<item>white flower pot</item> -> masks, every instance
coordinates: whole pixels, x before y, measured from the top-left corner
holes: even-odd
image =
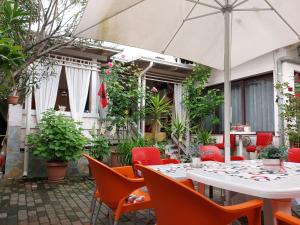
[[[281,167],[281,160],[279,159],[262,159],[263,165],[265,169],[271,171],[276,172],[280,171]]]

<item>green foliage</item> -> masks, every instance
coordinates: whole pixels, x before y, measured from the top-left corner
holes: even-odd
[[[161,97],[159,94],[154,94],[156,95],[150,95],[147,99],[146,103],[146,107],[145,112],[146,110],[146,116],[149,121],[150,119],[152,129],[156,130],[155,131],[155,132],[159,132],[162,125],[161,120],[162,116],[165,116],[169,114],[171,109],[171,105],[170,101],[167,100],[166,96]]]
[[[212,131],[208,131],[203,129],[197,129],[196,134],[195,132],[196,136],[196,146],[200,144],[205,145],[207,145],[215,143],[215,139],[212,136]]]
[[[135,121],[138,117],[142,117],[144,113],[137,109],[139,99],[140,99],[143,94],[143,92],[139,89],[138,84],[138,76],[141,71],[139,67],[134,64],[125,65],[124,63],[120,62],[114,62],[114,65],[111,69],[111,75],[104,75],[104,79],[106,83],[107,93],[109,97],[107,118],[112,124],[116,126],[118,132],[121,127],[126,127],[131,123]]]
[[[88,151],[87,153],[92,157],[100,161],[102,161],[105,157],[109,156],[110,152],[110,150],[109,141],[103,136],[93,135],[93,138],[91,142],[91,147]]]
[[[285,160],[287,157],[287,148],[284,146],[276,147],[273,145],[268,145],[268,146],[261,150],[258,156],[259,159],[278,159]]]
[[[132,154],[131,152],[133,147],[140,147],[151,146],[151,143],[147,141],[144,138],[140,137],[136,137],[138,138],[129,139],[131,138],[125,139],[117,145],[117,153],[119,154],[121,161],[122,164],[125,165],[131,165],[132,163]]]
[[[65,162],[78,159],[80,157],[84,147],[86,143],[86,139],[81,133],[82,129],[80,128],[78,124],[71,119],[65,117],[61,114],[57,114],[54,110],[47,110],[43,115],[41,121],[38,126],[39,130],[35,133],[32,133],[27,136],[28,146],[35,156],[39,156],[49,161],[61,162]]]
[[[12,71],[17,69],[18,68],[24,63],[24,59],[25,57],[22,52],[22,48],[19,46],[14,44],[13,40],[9,38],[1,38],[1,35],[0,38],[0,99],[2,98],[6,98],[7,95],[12,91],[12,87],[16,86],[15,85],[14,80],[12,76]]]
[[[280,116],[284,119],[286,124],[285,131],[288,134],[290,143],[291,142],[300,142],[300,97],[296,95],[291,91],[289,91],[290,87],[289,87],[288,83],[276,83],[275,88],[279,91],[280,95],[277,98],[280,110]]]
[[[176,117],[176,118],[172,120],[171,128],[172,134],[173,135],[177,138],[178,141],[181,142],[186,130],[185,121],[183,121],[180,119]]]
[[[195,64],[193,70],[191,74],[184,82],[184,87],[185,91],[184,98],[184,103],[187,109],[189,117],[191,129],[192,133],[193,133],[199,128],[203,127],[206,119],[210,116],[215,115],[215,111],[219,105],[223,103],[223,97],[220,93],[219,90],[213,89],[206,90],[205,87],[206,84],[211,72],[211,69],[203,65]],[[211,119],[215,122],[217,121],[215,118]]]

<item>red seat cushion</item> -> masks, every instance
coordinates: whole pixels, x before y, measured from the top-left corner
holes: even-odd
[[[256,146],[252,145],[251,146],[247,146],[246,151],[249,152],[255,152],[256,150]]]

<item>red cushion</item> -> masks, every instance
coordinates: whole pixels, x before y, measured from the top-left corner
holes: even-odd
[[[214,145],[220,149],[224,149],[224,143],[218,143]]]
[[[255,152],[256,150],[256,146],[252,145],[250,147],[249,145],[246,149],[247,152]]]

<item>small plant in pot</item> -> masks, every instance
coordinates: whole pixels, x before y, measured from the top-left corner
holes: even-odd
[[[98,135],[92,135],[91,145],[87,152],[90,156],[98,160],[98,161],[102,161],[107,157],[108,157],[110,153],[110,149],[109,142],[104,136]],[[89,168],[89,179],[93,179],[91,172],[90,165]]]
[[[32,152],[34,156],[38,156],[46,160],[48,180],[54,182],[58,182],[63,180],[66,174],[67,164],[69,161],[73,161],[79,159],[82,153],[84,147],[86,143],[86,138],[81,134],[82,128],[79,127],[78,123],[71,119],[67,118],[51,109],[43,113],[43,116],[40,123],[38,125],[38,130],[36,133],[32,133],[27,136],[28,146]]]
[[[282,168],[283,162],[287,157],[287,149],[285,146],[281,146],[277,147],[273,145],[268,145],[268,146],[261,150],[260,151],[258,157],[258,158],[263,160],[263,165],[266,170],[274,171],[274,172],[278,171]]]

